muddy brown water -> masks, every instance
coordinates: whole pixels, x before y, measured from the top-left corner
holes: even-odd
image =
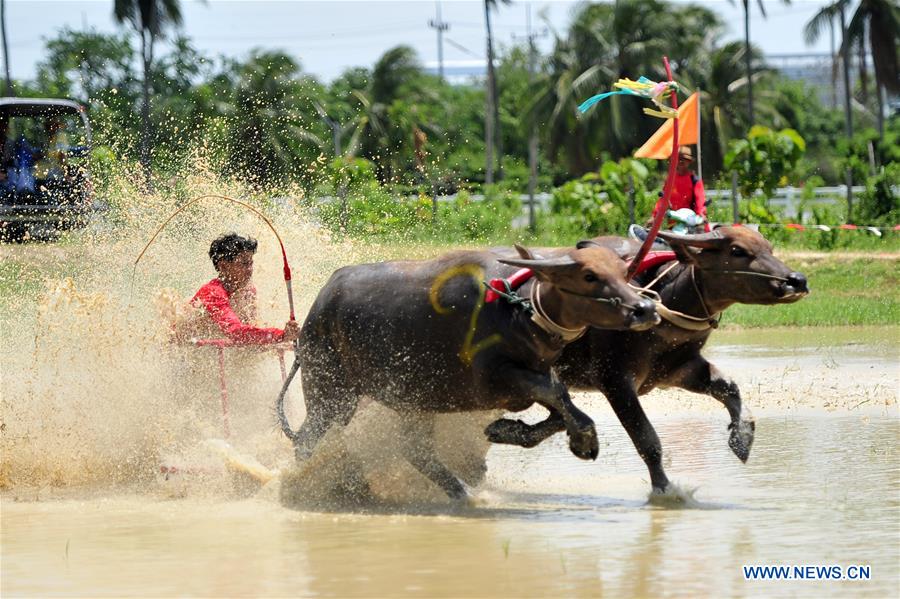
[[[488,472],[471,505],[456,508],[440,502],[397,504],[390,510],[362,512],[284,507],[270,485],[248,497],[236,497],[222,481],[174,487],[180,482],[159,477],[106,484],[12,484],[0,496],[0,590],[3,596],[682,596],[895,596],[900,588],[900,474],[898,394],[900,355],[897,328],[720,332],[707,354],[741,383],[745,400],[757,417],[757,436],[748,464],[741,464],[727,448],[726,410],[709,399],[672,391],[656,392],[643,401],[664,443],[667,471],[680,490],[676,497],[648,502],[649,479],[641,461],[600,395],[580,392],[575,400],[597,420],[602,445],[597,463],[580,462],[569,453],[561,434],[533,451],[494,446],[487,455]],[[871,578],[859,581],[746,581],[744,565],[868,566]]]

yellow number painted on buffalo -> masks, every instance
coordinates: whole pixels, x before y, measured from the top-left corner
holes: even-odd
[[[495,333],[478,342],[473,344],[474,338],[477,331],[477,321],[484,304],[484,294],[480,291],[481,283],[484,279],[484,269],[477,264],[465,264],[453,267],[443,272],[436,277],[429,291],[429,300],[433,309],[437,314],[444,315],[451,313],[453,309],[441,305],[438,297],[441,289],[449,280],[458,276],[470,276],[475,283],[477,299],[470,318],[469,327],[458,355],[461,361],[467,366],[471,365],[477,353],[501,341],[502,335]]]

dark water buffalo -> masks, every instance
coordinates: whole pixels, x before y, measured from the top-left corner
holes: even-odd
[[[596,459],[598,443],[592,420],[572,404],[566,388],[550,371],[566,344],[590,326],[636,330],[648,329],[659,321],[652,302],[641,297],[625,284],[625,263],[609,248],[574,249],[549,260],[505,259],[490,251],[459,251],[430,261],[393,262],[350,266],[336,271],[315,300],[303,325],[299,355],[307,417],[298,432],[291,431],[282,414],[282,428],[293,442],[299,460],[309,456],[331,424],[348,424],[362,397],[370,397],[404,415],[408,436],[402,452],[412,465],[456,499],[467,495],[464,486],[434,455],[431,430],[434,413],[501,409],[520,412],[536,402],[561,415],[561,428],[568,431],[572,453],[583,459]],[[519,291],[537,307],[534,318],[524,307],[503,301],[485,304],[482,281],[514,272],[510,266],[528,266],[537,274]]]
[[[669,481],[662,467],[662,450],[659,438],[640,405],[639,397],[658,387],[676,387],[711,396],[725,405],[731,417],[729,447],[743,461],[747,460],[754,436],[754,420],[743,407],[738,386],[704,358],[701,352],[721,313],[733,304],[779,304],[795,302],[808,294],[806,278],[788,267],[773,255],[771,244],[758,233],[745,227],[724,227],[707,234],[683,236],[664,232],[659,233],[672,246],[678,257],[678,262],[665,263],[640,274],[636,283],[641,286],[650,285],[659,295],[663,305],[657,309],[664,320],[660,326],[642,332],[590,330],[585,336],[566,347],[556,366],[561,382],[573,388],[596,388],[604,393],[648,468],[654,491],[665,491]],[[563,428],[559,416],[553,412],[545,421],[531,426],[517,420],[501,419],[487,428],[488,439],[494,442],[532,447]],[[611,247],[622,255],[636,253],[637,243],[619,238],[601,237],[578,244]]]

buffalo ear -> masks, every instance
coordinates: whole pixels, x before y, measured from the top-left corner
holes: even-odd
[[[534,260],[538,258],[531,250],[522,246],[518,244],[513,244],[520,257],[524,259]]]

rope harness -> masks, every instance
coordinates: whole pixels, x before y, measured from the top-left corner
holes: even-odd
[[[695,265],[691,264],[690,269],[691,281],[705,315],[701,317],[692,316],[669,308],[664,305],[658,293],[651,288],[680,263],[674,262],[653,279],[650,283],[642,287],[631,285],[637,292],[655,302],[657,311],[662,318],[683,329],[695,331],[702,331],[710,328],[714,329],[718,328],[721,318],[721,312],[711,314],[708,308],[702,292],[697,282],[695,271]],[[789,282],[786,277],[744,270],[712,270],[704,272],[719,274],[727,274],[759,277],[784,282]]]
[[[585,326],[575,329],[566,328],[558,324],[546,313],[541,305],[539,291],[541,283],[537,281],[532,287],[528,298],[519,295],[514,288],[513,283],[508,279],[493,279],[489,282],[483,281],[486,291],[506,300],[510,305],[521,306],[524,311],[531,315],[531,320],[544,331],[561,341],[568,342],[574,341],[583,335],[589,327]],[[609,304],[613,307],[623,307],[633,312],[639,311],[640,307],[626,303],[619,297],[605,298],[586,295],[562,288],[558,288],[561,292],[591,300],[596,302]],[[517,284],[522,284],[528,279],[518,279]],[[497,287],[503,286],[502,290]]]
[[[581,337],[586,331],[588,327],[586,326],[575,329],[571,329],[563,327],[552,320],[543,309],[540,303],[540,297],[539,288],[541,284],[539,280],[531,289],[531,303],[534,308],[531,318],[532,321],[550,335],[564,342],[571,342]]]
[[[720,313],[710,314],[704,298],[696,280],[694,264],[689,266],[692,285],[703,309],[705,317],[696,317],[666,307],[658,293],[651,288],[680,263],[676,261],[667,267],[648,284],[642,287],[631,285],[638,293],[650,299],[655,303],[657,311],[662,318],[680,328],[693,331],[700,331],[718,328]]]

